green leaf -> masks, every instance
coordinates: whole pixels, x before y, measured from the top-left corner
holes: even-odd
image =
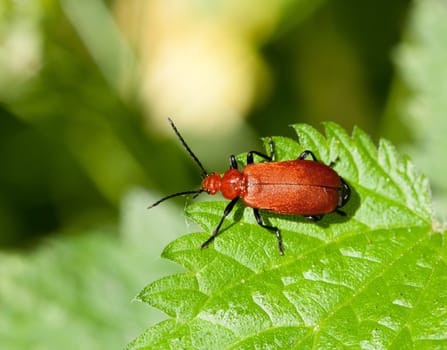
[[[239,204],[225,221],[221,233],[208,249],[200,249],[201,243],[207,239],[221,217],[226,202],[201,202],[187,207],[187,215],[202,227],[204,231],[185,235],[169,244],[163,252],[163,257],[184,266],[188,272],[169,276],[148,285],[136,298],[160,309],[172,318],[150,328],[128,345],[128,349],[164,349],[168,348],[223,349],[343,348],[347,347],[377,349],[426,348],[447,347],[447,272],[444,233],[433,232],[429,189],[427,179],[419,174],[408,159],[400,157],[389,142],[381,140],[377,149],[365,133],[356,128],[351,138],[335,123],[325,123],[325,137],[308,125],[294,125],[301,143],[279,137],[274,138],[277,160],[295,159],[302,149],[311,149],[325,164],[335,160],[335,169],[351,186],[352,198],[344,208],[348,217],[342,217],[335,213],[326,216],[319,222],[310,222],[299,216],[287,216],[264,212],[262,217],[282,230],[285,256],[279,254],[275,237],[256,223],[251,209]]]

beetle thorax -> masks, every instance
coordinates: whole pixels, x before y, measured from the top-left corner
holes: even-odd
[[[223,196],[228,199],[233,199],[240,196],[241,192],[242,184],[242,173],[236,169],[231,169],[226,171],[222,177],[217,173],[213,173],[205,177],[203,181],[201,186],[203,190],[207,192],[208,194],[213,195],[220,191],[221,191]]]
[[[225,172],[221,180],[221,191],[223,196],[228,199],[233,199],[238,197],[241,195],[242,185],[242,178],[243,178],[242,174],[239,170],[235,169],[230,169]]]
[[[221,191],[223,196],[228,199],[233,199],[240,196],[241,192],[242,182],[243,177],[241,172],[236,169],[230,169],[224,173],[222,177],[217,173],[213,173],[205,177],[205,178],[202,182],[201,188],[209,194],[213,195],[220,191]]]

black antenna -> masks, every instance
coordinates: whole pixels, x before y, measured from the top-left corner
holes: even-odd
[[[150,209],[156,206],[162,202],[168,199],[175,197],[184,195],[195,194],[195,196],[194,197],[205,191],[202,189],[197,190],[187,191],[175,193],[162,198],[146,208],[149,209]]]
[[[208,174],[208,173],[205,169],[202,164],[197,157],[192,151],[185,141],[181,134],[180,133],[177,129],[173,121],[169,118],[168,117],[168,121],[170,122],[172,128],[181,142],[184,147],[196,163],[200,168],[201,170],[201,174],[202,178],[205,178]],[[196,193],[194,192],[190,192],[189,193]],[[188,194],[188,192],[187,191],[187,193],[184,194]]]
[[[201,175],[204,179],[208,174],[202,164],[196,156],[189,147],[184,139],[180,133],[177,129],[173,121],[169,117],[168,119],[172,128],[184,147],[196,163],[201,169]],[[201,193],[206,191],[203,188],[196,190],[185,191],[172,194],[164,197],[147,207],[148,210],[156,206],[166,200],[174,197],[186,195],[194,194],[194,198]]]

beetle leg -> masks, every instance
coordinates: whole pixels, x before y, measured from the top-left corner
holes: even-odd
[[[272,157],[257,151],[249,151],[247,154],[247,164],[251,164],[254,163],[253,155],[255,154],[267,160],[268,161],[272,161]]]
[[[220,220],[218,224],[214,230],[210,238],[204,242],[201,246],[201,248],[206,248],[216,237],[219,234],[220,230],[225,218],[229,215],[239,198],[240,197],[237,197],[232,200],[228,204],[225,209],[223,215]]]
[[[260,214],[259,209],[254,208],[253,211],[256,220],[259,225],[264,228],[274,232],[276,235],[278,243],[278,248],[281,255],[284,255],[283,245],[282,241],[282,237],[279,229],[276,227],[265,225],[262,220],[262,218]]]
[[[335,160],[331,161],[329,165],[328,166],[332,168],[333,168],[338,161],[339,159],[338,155]]]
[[[275,155],[274,149],[274,145],[272,137],[270,135],[269,140],[270,156],[270,160],[273,161],[274,161]]]
[[[233,169],[238,169],[238,166],[236,158],[234,155],[231,155],[230,158],[230,168]]]
[[[309,150],[306,150],[304,151],[299,155],[297,159],[300,160],[304,160],[309,154],[313,159],[314,161],[318,161],[316,157],[313,152]]]
[[[273,161],[274,157],[274,144],[272,138],[273,137],[270,137],[269,142],[270,151],[270,155],[267,155],[263,153],[256,151],[249,151],[247,154],[247,164],[251,164],[255,162],[254,161],[253,155],[255,154],[265,159],[270,162]]]
[[[311,215],[309,216],[305,216],[305,218],[311,221],[315,221],[313,222],[320,221],[323,217],[323,215]]]

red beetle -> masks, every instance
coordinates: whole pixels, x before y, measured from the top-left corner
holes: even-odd
[[[223,215],[209,239],[202,244],[202,248],[207,247],[215,238],[218,234],[226,216],[231,212],[237,201],[241,198],[245,205],[252,208],[256,220],[259,225],[276,234],[280,254],[284,252],[280,230],[276,227],[264,225],[259,209],[267,210],[276,213],[290,215],[302,215],[311,220],[316,221],[321,219],[324,214],[335,212],[345,215],[339,208],[343,207],[350,198],[350,189],[348,185],[331,167],[319,162],[311,151],[305,150],[294,160],[273,162],[274,148],[272,140],[270,138],[270,156],[256,151],[247,152],[247,165],[242,171],[238,170],[237,162],[234,155],[230,155],[230,168],[222,176],[217,173],[208,174],[201,163],[186,143],[171,119],[169,119],[171,126],[187,151],[202,170],[203,181],[199,190],[180,192],[164,197],[147,208],[152,208],[167,199],[181,195],[206,193],[213,195],[221,191],[224,197],[231,200],[225,208]],[[254,163],[254,154],[266,159],[267,163]],[[304,160],[309,154],[313,160]]]

